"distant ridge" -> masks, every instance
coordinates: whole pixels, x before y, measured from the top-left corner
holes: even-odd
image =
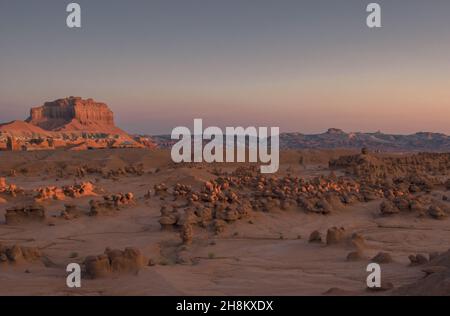
[[[367,147],[373,150],[388,151],[435,151],[450,152],[450,137],[444,134],[440,133],[419,132],[414,134],[408,135],[385,134],[381,132],[369,133],[355,132],[357,133],[347,133],[338,129],[329,129],[326,133],[318,134],[284,133],[280,135],[280,147],[284,149],[295,149],[318,148],[330,149],[339,148],[358,149],[363,147]]]
[[[114,114],[105,103],[97,102],[92,99],[85,99],[73,96],[52,101],[31,109],[29,118],[25,121],[18,120],[7,123],[0,124],[0,150],[6,147],[7,137],[20,138],[21,147],[27,147],[27,143],[37,138],[52,138],[51,143],[55,143],[53,139],[63,140],[61,146],[68,145],[81,145],[87,139],[91,139],[85,147],[107,147],[111,146],[126,147],[169,148],[176,142],[168,135],[149,136],[145,135],[130,135],[116,126],[114,122]],[[280,134],[280,149],[360,149],[364,147],[381,151],[450,152],[450,136],[440,133],[420,132],[408,135],[385,134],[381,132],[368,133],[358,132],[348,133],[338,128],[331,128],[320,134],[284,133]]]
[[[340,129],[334,128],[330,128],[326,132],[319,134],[285,133],[280,134],[280,149],[359,149],[366,147],[372,150],[387,151],[398,151],[417,152],[421,151],[428,152],[450,152],[450,136],[441,133],[419,132],[414,134],[408,135],[385,134],[381,132],[369,133],[357,132],[347,133]],[[171,139],[170,135],[158,135],[151,137],[159,147],[168,148],[176,142]]]

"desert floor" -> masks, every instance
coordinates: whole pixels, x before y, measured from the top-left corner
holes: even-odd
[[[348,295],[384,295],[391,292],[371,292],[366,289],[367,266],[371,258],[380,252],[389,252],[394,262],[382,265],[382,279],[392,283],[396,288],[415,282],[424,276],[420,266],[409,266],[409,255],[414,254],[446,251],[450,242],[450,231],[448,219],[438,221],[429,217],[419,218],[412,214],[388,217],[379,216],[380,200],[350,205],[326,215],[306,213],[296,208],[253,213],[251,218],[228,224],[224,232],[217,234],[195,226],[192,244],[184,248],[184,255],[189,257],[190,263],[178,263],[176,257],[181,242],[179,232],[162,230],[159,223],[162,201],[157,197],[145,198],[146,193],[162,181],[170,187],[176,183],[198,186],[215,177],[211,172],[213,167],[207,165],[176,167],[172,164],[168,151],[128,150],[99,150],[79,152],[52,151],[46,152],[0,152],[0,175],[29,193],[40,187],[69,185],[90,180],[102,194],[133,192],[136,203],[124,208],[112,215],[95,217],[85,216],[69,220],[59,217],[65,203],[73,203],[87,213],[92,196],[42,201],[47,213],[47,221],[16,225],[6,225],[4,217],[7,208],[29,200],[31,196],[6,198],[0,206],[0,243],[7,245],[15,244],[39,248],[43,255],[42,260],[17,264],[0,264],[0,295],[325,295],[329,294]],[[126,274],[96,279],[82,278],[82,288],[72,290],[66,286],[66,266],[72,262],[82,263],[86,256],[103,254],[106,247],[121,249],[128,247],[138,248],[153,263],[144,267],[136,274]],[[328,159],[341,155],[344,151],[311,151],[283,151],[279,175],[289,173],[306,178],[328,173]],[[347,232],[360,234],[366,239],[365,259],[353,262],[346,259],[351,249],[346,244],[330,245],[308,242],[311,232],[317,230],[324,235],[333,226],[344,227]],[[145,171],[142,175],[126,174],[108,178],[95,174],[87,174],[81,179],[70,174],[78,166],[87,165],[111,170],[141,163]],[[223,165],[223,169],[233,170],[237,165]],[[14,177],[8,175],[11,169],[18,170]]]

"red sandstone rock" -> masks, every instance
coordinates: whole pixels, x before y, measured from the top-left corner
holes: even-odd
[[[146,143],[138,142],[122,130],[115,126],[113,113],[106,104],[97,102],[90,99],[85,100],[79,97],[71,97],[48,102],[41,106],[31,109],[29,118],[25,121],[15,121],[0,125],[0,132],[7,135],[5,149],[10,151],[17,150],[36,150],[53,149],[63,147],[73,150],[84,150],[94,148],[137,148],[152,147],[149,139]]]
[[[12,197],[16,197],[18,193],[19,194],[23,194],[24,192],[24,190],[23,189],[18,187],[14,184],[7,184],[6,179],[4,178],[0,178],[0,193],[8,195]]]
[[[90,182],[83,182],[83,183],[70,186],[63,187],[64,194],[70,197],[76,198],[84,196],[93,196],[98,195],[93,191],[95,190],[95,186]]]
[[[51,199],[56,200],[64,200],[65,196],[63,190],[57,187],[53,186],[48,186],[50,187],[46,187],[37,189],[37,194],[35,198],[35,201],[40,202]]]
[[[32,108],[30,112],[30,116],[27,121],[46,130],[57,130],[63,128],[68,124],[73,123],[72,129],[81,130],[83,127],[88,129],[101,126],[108,127],[114,127],[114,119],[113,114],[106,104],[95,102],[91,99],[84,100],[79,97],[68,97],[70,98],[61,99],[51,102],[46,102],[43,106]]]
[[[0,177],[0,192],[5,189],[6,189],[7,185],[6,184],[6,179],[2,177]]]
[[[421,254],[416,254],[418,255],[411,255],[410,254],[409,259],[411,263],[411,267],[412,266],[422,265],[428,263],[428,258]]]

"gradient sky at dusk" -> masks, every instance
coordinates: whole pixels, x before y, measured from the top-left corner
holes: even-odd
[[[115,113],[117,124],[129,132],[168,133],[177,125],[191,125],[194,118],[204,118],[204,125],[233,126],[280,126],[281,130],[314,133],[335,127],[350,131],[381,131],[395,133],[426,131],[450,133],[450,0],[403,0],[375,1],[382,5],[382,29],[367,29],[365,7],[372,1],[354,0],[122,0],[79,0],[82,10],[82,29],[67,29],[65,6],[72,1],[52,0],[0,0],[0,122],[27,118],[29,108],[57,98],[74,95],[106,102]]]

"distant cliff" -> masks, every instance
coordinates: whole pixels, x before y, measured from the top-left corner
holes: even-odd
[[[365,147],[375,150],[386,151],[429,151],[450,152],[450,137],[444,134],[438,133],[421,132],[409,135],[385,134],[381,132],[369,133],[364,133],[360,132],[354,133],[347,133],[341,130],[333,128],[324,133],[318,134],[285,133],[280,135],[280,147],[284,149],[300,149],[315,148],[330,149],[339,148],[358,149]]]
[[[319,134],[285,133],[280,134],[280,149],[360,149],[364,147],[370,148],[371,150],[405,152],[419,151],[430,152],[450,152],[450,137],[444,134],[438,133],[421,132],[409,135],[384,134],[380,132],[370,133],[364,133],[360,132],[352,133],[347,133],[339,129],[331,128],[327,131]],[[152,140],[161,148],[170,148],[176,141],[172,140],[170,135],[161,135],[157,136],[152,136]]]
[[[111,132],[112,129],[115,129],[113,113],[106,104],[97,102],[91,99],[84,100],[79,97],[69,97],[51,102],[47,102],[43,105],[38,107],[32,108],[30,112],[30,116],[26,121],[43,129],[49,131],[88,131]]]
[[[74,148],[78,150],[98,148],[154,148],[155,145],[150,138],[134,137],[114,125],[114,114],[105,103],[96,102],[91,99],[83,99],[79,97],[69,97],[45,103],[41,106],[31,108],[29,118],[25,121],[16,121],[0,124],[0,150],[38,150],[60,148]]]

